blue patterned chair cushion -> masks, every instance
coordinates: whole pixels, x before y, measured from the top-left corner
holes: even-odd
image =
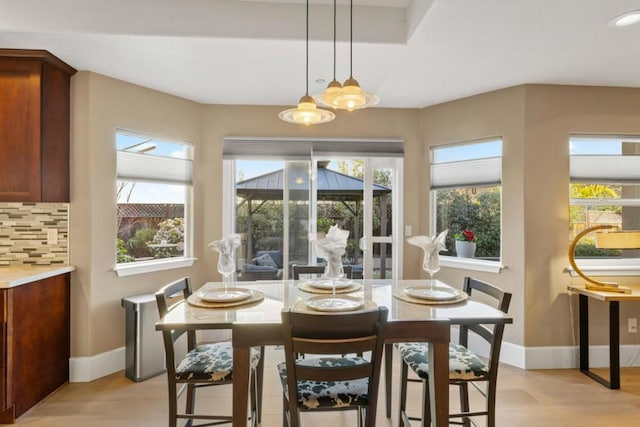
[[[197,380],[219,382],[229,381],[232,380],[233,364],[233,353],[232,346],[230,341],[223,342],[204,344],[198,346],[186,354],[180,362],[176,370],[176,380],[180,381],[189,380]],[[260,359],[261,353],[259,348],[252,348],[251,353],[250,361],[252,369],[256,367]]]
[[[449,378],[459,380],[484,380],[488,379],[489,369],[483,361],[476,355],[465,347],[461,345],[451,343],[449,346]],[[398,345],[401,356],[408,365],[420,378],[427,379],[429,367],[428,362],[428,343],[403,343]]]
[[[298,381],[298,407],[305,409],[310,409],[334,407],[362,406],[367,405],[368,399],[368,378],[358,379],[359,380],[341,381]],[[336,358],[328,358],[312,358],[298,359],[296,363],[307,366],[321,366],[325,367],[346,366],[353,366],[367,363],[364,359],[358,357]],[[288,400],[287,374],[286,363],[279,363],[278,368],[285,395]]]

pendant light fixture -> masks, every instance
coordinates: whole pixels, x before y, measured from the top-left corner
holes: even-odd
[[[333,112],[317,107],[316,103],[313,97],[309,96],[308,92],[309,70],[309,0],[306,0],[306,74],[305,78],[306,90],[305,95],[301,97],[297,107],[285,110],[279,113],[279,118],[284,121],[289,123],[309,125],[326,123],[331,121],[336,117]]]
[[[353,76],[353,0],[350,0],[350,76],[344,83],[340,92],[326,101],[323,100],[326,104],[336,109],[346,109],[350,111],[357,109],[361,109],[373,106],[379,102],[379,98],[377,95],[364,91],[360,86],[357,80]],[[334,52],[335,50],[335,25],[334,27]]]

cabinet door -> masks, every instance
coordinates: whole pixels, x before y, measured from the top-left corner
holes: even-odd
[[[41,117],[40,113],[41,97],[41,63],[34,61],[20,61],[3,58],[0,62],[0,200],[8,202],[39,201],[41,197],[41,185],[40,172],[41,158],[40,141]]]
[[[0,290],[0,313],[2,320],[0,327],[0,381],[0,414],[7,408],[7,395],[6,356],[6,315],[7,311],[6,302],[7,302],[6,298],[7,290]],[[1,414],[0,417],[0,422],[5,422]]]

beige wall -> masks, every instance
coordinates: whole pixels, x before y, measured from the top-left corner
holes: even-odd
[[[471,276],[494,283],[513,294],[510,312],[514,318],[514,324],[505,329],[505,339],[512,343],[524,345],[524,240],[521,233],[524,228],[524,207],[523,192],[524,186],[522,172],[524,165],[523,131],[524,127],[524,88],[521,86],[454,101],[423,109],[421,113],[421,133],[425,153],[423,160],[426,166],[430,147],[439,145],[491,137],[501,137],[503,141],[503,180],[502,201],[503,205],[502,242],[502,262],[507,267],[498,274],[487,273],[454,268],[444,268],[438,273],[438,277],[450,283],[462,284],[464,276]],[[428,210],[421,215],[422,222],[420,233],[429,233]],[[425,183],[420,193],[420,197],[429,210],[429,190]],[[429,168],[423,167],[427,175]],[[428,175],[423,182],[428,182]]]
[[[421,167],[421,147],[418,130],[419,110],[381,109],[354,112],[348,116],[341,114],[331,124],[314,127],[302,127],[281,122],[276,116],[284,107],[224,106],[205,106],[96,74],[81,71],[72,80],[72,199],[70,207],[70,262],[79,268],[72,278],[72,357],[95,355],[124,346],[125,314],[120,302],[122,297],[155,291],[162,285],[185,275],[192,276],[194,285],[219,278],[215,265],[215,257],[206,244],[222,235],[222,137],[227,136],[376,137],[404,139],[408,159],[405,163],[405,180],[408,184],[407,191],[416,192],[422,181],[416,181],[414,175]],[[115,192],[115,131],[118,127],[194,143],[194,256],[198,258],[193,267],[118,278],[114,272]],[[405,211],[405,222],[417,224],[420,218],[417,199],[409,197]]]
[[[116,225],[115,181],[116,177],[115,132],[118,128],[151,133],[157,136],[192,142],[197,145],[200,139],[200,105],[192,102],[91,73],[81,72],[72,78],[71,195],[69,241],[70,263],[77,266],[77,270],[72,276],[72,357],[91,356],[122,347],[124,343],[124,310],[120,305],[123,297],[154,291],[162,285],[185,275],[191,275],[196,280],[202,279],[198,272],[182,269],[118,278],[113,270],[115,260],[114,237]]]
[[[526,325],[525,342],[527,346],[572,345],[568,298],[565,291],[567,283],[582,284],[582,278],[571,279],[562,271],[567,265],[568,203],[569,162],[567,141],[571,133],[586,134],[640,134],[640,89],[541,85],[527,85],[526,89],[525,162],[525,277]],[[603,304],[592,304],[591,313],[592,343],[604,344],[608,338],[608,315]],[[625,317],[639,313],[633,304],[621,304],[622,342],[638,343],[635,336],[626,336]],[[574,316],[578,313],[574,297],[572,301]]]
[[[524,85],[474,96],[427,108],[421,112],[421,131],[426,150],[436,145],[495,136],[503,137],[503,189],[502,260],[505,268],[500,274],[484,273],[444,267],[438,276],[452,283],[460,283],[466,274],[488,280],[514,293],[510,311],[514,318],[514,324],[506,328],[505,341],[527,347],[570,346],[577,342],[577,298],[569,300],[566,290],[567,284],[582,284],[582,279],[569,277],[565,270],[567,266],[568,233],[569,135],[573,133],[590,134],[640,134],[640,89],[543,85]],[[607,343],[608,316],[604,305],[595,304],[591,311],[592,319],[603,319],[592,323],[592,343]],[[622,305],[621,318],[637,313],[637,308]],[[427,215],[423,215],[422,232],[428,232]],[[622,330],[622,342],[636,342]],[[426,187],[420,196],[429,204]],[[623,282],[631,282],[629,278],[616,279]],[[572,330],[571,312],[574,316]]]
[[[122,297],[155,291],[161,285],[184,275],[192,276],[195,285],[216,278],[214,255],[206,244],[222,235],[222,182],[221,141],[224,136],[361,137],[398,138],[405,140],[403,223],[413,225],[414,234],[429,233],[428,151],[430,146],[501,135],[503,142],[503,270],[499,275],[444,267],[438,277],[458,284],[466,274],[497,283],[514,294],[512,309],[514,324],[507,328],[506,341],[526,346],[572,346],[568,301],[564,288],[572,281],[565,272],[568,222],[568,136],[570,132],[589,133],[640,133],[640,90],[630,89],[526,85],[483,94],[419,110],[401,109],[375,109],[339,114],[334,122],[321,126],[305,127],[286,124],[277,119],[277,113],[285,107],[202,105],[88,72],[81,72],[72,78],[72,200],[70,206],[70,262],[78,267],[72,278],[72,357],[97,355],[124,346],[124,311],[119,304]],[[197,259],[195,267],[119,278],[114,274],[115,190],[115,167],[114,132],[118,127],[193,142],[195,147],[194,178],[194,255]],[[419,249],[404,245],[404,277],[421,277]],[[596,334],[596,339],[604,340],[603,334]]]

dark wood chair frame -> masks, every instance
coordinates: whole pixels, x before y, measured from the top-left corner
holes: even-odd
[[[468,347],[469,330],[473,332],[490,344],[490,352],[488,362],[489,374],[487,380],[472,380],[450,379],[448,383],[459,387],[460,405],[461,409],[459,413],[450,414],[449,418],[454,420],[461,419],[461,421],[449,421],[453,424],[460,424],[466,427],[472,426],[470,417],[481,416],[487,416],[487,427],[495,427],[495,407],[497,378],[499,363],[499,357],[505,324],[501,324],[488,326],[480,324],[460,325],[458,344]],[[430,425],[431,419],[429,405],[429,392],[428,381],[423,379],[408,379],[409,366],[402,360],[402,366],[400,384],[400,411],[399,426],[410,426],[410,420],[422,420],[422,425]],[[471,297],[474,292],[485,294],[495,299],[497,308],[507,314],[512,294],[505,291],[491,284],[465,276],[463,290]],[[407,382],[421,382],[423,390],[422,395],[422,418],[410,417],[406,414]],[[471,383],[485,398],[485,411],[470,411],[468,385]],[[475,382],[487,382],[486,391],[481,389]]]
[[[323,274],[325,270],[325,266],[319,265],[315,266],[311,265],[292,265],[292,276],[293,280],[300,280],[300,274]],[[352,266],[348,265],[343,267],[344,277],[350,279],[352,278]]]
[[[385,306],[370,311],[329,315],[301,313],[283,309],[282,315],[285,361],[287,369],[287,391],[289,400],[283,391],[283,426],[299,427],[299,411],[313,411],[358,410],[358,426],[375,427],[376,413],[382,356],[388,312]],[[367,406],[355,406],[308,409],[299,407],[297,382],[302,380],[317,381],[346,381],[369,377]],[[343,367],[317,367],[303,366],[296,363],[296,354],[330,355],[371,352],[367,364]]]
[[[176,372],[177,362],[175,352],[175,343],[183,334],[187,333],[187,352],[197,348],[196,330],[173,330],[171,331],[162,331],[164,344],[168,384],[169,406],[169,427],[176,427],[178,419],[187,419],[186,426],[209,426],[223,424],[232,422],[232,416],[194,414],[196,390],[205,387],[232,384],[232,380],[211,382],[203,380],[176,380]],[[155,295],[159,314],[161,319],[177,305],[188,298],[192,293],[190,278],[186,277],[169,284],[157,291]],[[261,348],[261,357],[257,368],[250,373],[250,398],[252,426],[256,426],[260,421],[261,415],[261,401],[264,361],[264,348]],[[187,393],[185,413],[179,413],[177,406],[179,398],[186,389]],[[198,424],[193,424],[194,420],[208,420],[209,422]]]

